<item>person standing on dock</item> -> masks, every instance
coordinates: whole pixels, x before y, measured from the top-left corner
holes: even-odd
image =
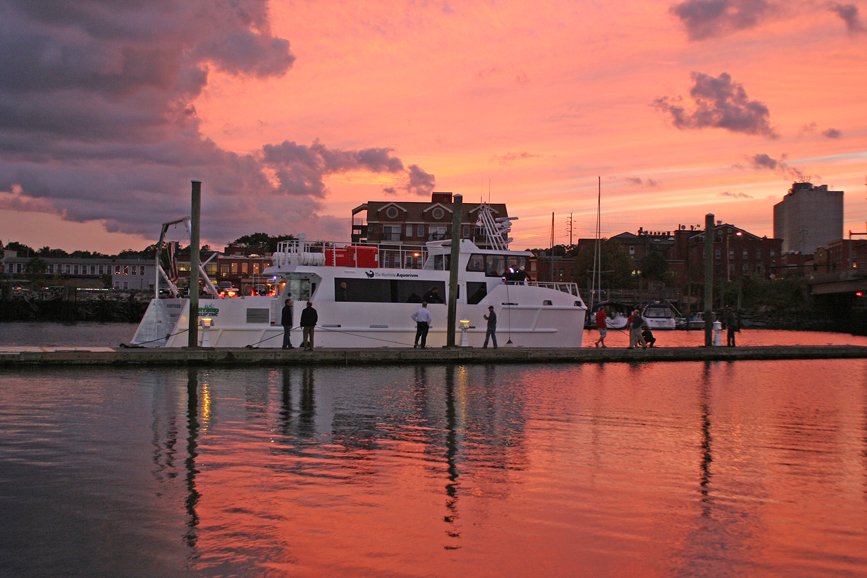
[[[607,347],[604,342],[607,335],[607,312],[603,307],[595,314],[595,323],[600,335],[599,339],[595,343],[595,347],[603,347],[603,348]]]
[[[497,316],[492,305],[488,307],[489,314],[483,316],[486,321],[487,319],[487,328],[485,340],[482,348],[487,348],[490,337],[493,343],[493,348],[497,348],[496,330],[497,322]]]
[[[314,330],[315,326],[318,321],[318,316],[317,311],[312,307],[312,302],[308,301],[306,307],[302,312],[300,322],[303,333],[303,339],[302,346],[305,350],[312,351],[314,347]]]
[[[426,348],[426,339],[432,319],[430,312],[427,309],[427,302],[423,302],[421,307],[412,314],[411,319],[417,323],[417,329],[415,339],[414,348]],[[421,344],[419,347],[419,340]]]
[[[287,298],[281,313],[281,324],[284,330],[282,349],[293,349],[290,338],[290,333],[293,322],[293,313],[292,300]]]
[[[736,332],[740,331],[737,315],[730,307],[726,307],[727,347],[736,347],[735,331]]]
[[[645,323],[638,310],[636,309],[633,313],[629,326],[630,330],[630,341],[629,350],[640,344],[642,348],[646,348],[646,342],[645,342],[642,334],[642,330]]]

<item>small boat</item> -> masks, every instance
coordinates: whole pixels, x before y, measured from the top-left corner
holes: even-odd
[[[610,301],[604,301],[596,304],[593,309],[593,314],[589,316],[595,330],[595,315],[600,309],[604,308],[607,313],[606,325],[608,329],[620,330],[626,327],[627,320],[631,312],[630,307],[622,303]]]
[[[699,311],[694,313],[687,318],[679,317],[676,320],[676,329],[682,329],[695,330],[704,329],[705,325],[703,312]]]
[[[646,305],[643,309],[641,315],[651,330],[672,330],[676,328],[676,322],[677,312],[672,305],[666,302],[654,302]]]

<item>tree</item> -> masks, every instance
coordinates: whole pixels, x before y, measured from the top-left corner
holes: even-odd
[[[18,257],[24,257],[29,256],[36,253],[32,248],[24,244],[12,241],[7,243],[5,247],[6,250],[14,251],[18,252]]]
[[[600,269],[601,273],[602,289],[626,289],[635,287],[635,280],[632,274],[634,268],[633,261],[625,248],[620,242],[610,239],[602,239],[600,243],[601,263]],[[579,279],[591,280],[593,275],[594,258],[593,251],[584,251],[578,254],[577,274]]]
[[[265,233],[255,233],[243,236],[236,239],[233,243],[245,245],[249,247],[259,247],[263,249],[263,253],[266,252],[272,253],[276,251],[279,242],[296,239],[295,235],[285,235],[271,236]]]
[[[658,251],[652,251],[641,261],[641,269],[642,275],[646,280],[661,281],[665,281],[669,278],[670,269],[668,261],[662,253]]]

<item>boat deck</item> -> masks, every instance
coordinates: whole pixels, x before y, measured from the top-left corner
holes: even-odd
[[[867,346],[793,346],[715,347],[674,347],[641,349],[613,348],[578,348],[548,349],[504,346],[496,349],[462,348],[415,349],[391,348],[350,349],[318,348],[314,351],[246,348],[121,348],[95,347],[5,347],[0,347],[0,368],[63,366],[102,366],[111,367],[162,366],[207,366],[238,367],[250,365],[340,365],[344,366],[419,364],[592,363],[627,362],[708,362],[715,361],[867,358]]]

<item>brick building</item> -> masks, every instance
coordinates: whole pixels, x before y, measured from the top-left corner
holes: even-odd
[[[389,242],[420,245],[430,241],[442,240],[451,238],[453,214],[453,195],[449,192],[433,192],[430,202],[408,201],[368,201],[352,210],[352,242],[378,244]],[[484,230],[476,225],[482,203],[462,202],[461,220],[461,238],[471,239],[481,248],[491,248],[490,242],[485,236]],[[490,204],[494,218],[509,218],[505,204]]]

